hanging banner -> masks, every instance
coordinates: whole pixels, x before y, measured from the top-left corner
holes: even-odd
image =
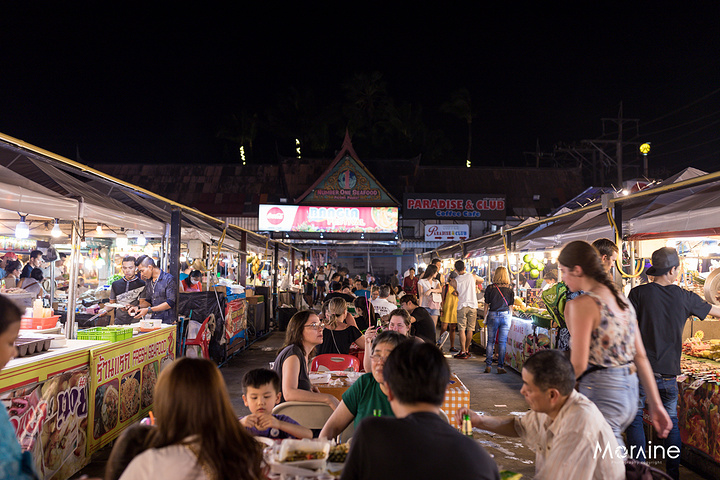
[[[504,195],[452,194],[404,194],[403,219],[410,219],[483,220],[503,220],[506,216],[506,203]]]
[[[396,233],[398,224],[398,207],[336,207],[293,205],[259,205],[259,230],[264,231],[292,232],[359,233]]]
[[[245,298],[236,298],[226,303],[225,316],[225,335],[228,341],[237,334],[246,328],[247,322],[246,301]],[[207,329],[206,332],[211,333]]]
[[[90,401],[94,408],[90,409],[88,443],[88,451],[89,455],[119,436],[123,430],[145,416],[152,409],[155,383],[162,368],[174,360],[176,327],[172,326],[148,333],[123,341],[111,343],[92,349],[90,355],[91,396]]]
[[[444,224],[425,225],[425,241],[459,241],[469,238],[470,229],[468,225]]]

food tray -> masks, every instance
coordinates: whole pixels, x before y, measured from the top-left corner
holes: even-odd
[[[108,327],[96,327],[78,331],[77,336],[79,340],[104,340],[112,342],[121,341],[132,337],[133,333],[132,327],[110,326]]]
[[[29,355],[46,351],[49,349],[52,339],[50,338],[40,338],[22,337],[18,337],[14,343],[18,350],[18,357]]]
[[[42,330],[51,328],[55,327],[61,315],[55,315],[49,317],[37,318],[21,317],[21,329],[28,330]]]
[[[279,447],[277,455],[277,462],[285,465],[311,469],[319,469],[325,467],[329,454],[330,444],[327,440],[312,439],[314,440],[306,439],[299,440],[291,439],[284,439]],[[293,451],[312,453],[321,453],[321,458],[310,459],[294,461],[287,461],[288,455]]]

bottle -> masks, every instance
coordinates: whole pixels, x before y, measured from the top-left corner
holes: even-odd
[[[469,414],[464,414],[463,417],[462,426],[461,428],[462,434],[471,437],[473,436],[472,429],[472,425]]]
[[[382,413],[380,409],[374,409],[373,412],[373,416],[376,417],[381,417],[382,415]]]

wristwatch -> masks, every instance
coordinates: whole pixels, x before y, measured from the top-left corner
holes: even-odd
[[[152,308],[153,307],[148,307],[147,309],[147,313],[149,314],[153,313]]]

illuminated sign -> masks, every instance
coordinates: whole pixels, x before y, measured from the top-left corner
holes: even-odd
[[[368,233],[396,233],[398,222],[398,207],[342,207],[291,205],[259,205],[259,230],[265,231],[288,232]]]
[[[425,225],[425,241],[458,241],[468,239],[470,230],[468,225],[446,224]]]
[[[404,195],[403,219],[434,219],[457,220],[501,220],[506,218],[506,204],[505,197],[500,195],[458,194],[408,194]]]

